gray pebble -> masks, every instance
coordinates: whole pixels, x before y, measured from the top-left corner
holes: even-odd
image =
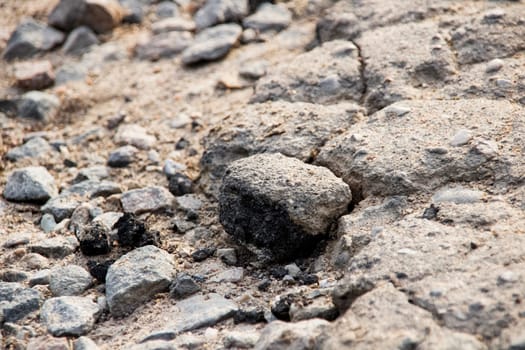
[[[50,198],[56,196],[58,192],[54,179],[44,167],[28,167],[26,168],[18,169],[9,175],[4,190],[4,197],[8,200],[26,202],[44,202]]]
[[[63,297],[50,298],[43,304],[40,315],[41,322],[53,336],[76,336],[88,334],[93,328],[100,311],[99,306],[88,298],[73,296],[61,296]]]
[[[45,213],[42,217],[40,223],[42,230],[46,233],[52,232],[55,228],[57,224],[53,215]]]
[[[78,295],[85,291],[92,283],[92,278],[88,271],[77,265],[68,265],[55,268],[51,270],[49,287],[54,296],[69,296]]]

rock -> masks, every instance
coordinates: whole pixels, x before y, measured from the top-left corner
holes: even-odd
[[[197,29],[194,21],[180,17],[175,17],[171,18],[168,18],[152,23],[151,28],[153,33],[157,34],[176,31],[177,32],[193,32]]]
[[[207,0],[205,4],[197,11],[194,17],[195,23],[198,30],[202,30],[215,25],[226,22],[240,22],[249,12],[247,0]]]
[[[105,283],[107,274],[109,267],[116,261],[111,259],[107,260],[100,263],[90,260],[87,263],[88,270],[92,277],[93,277],[100,283]],[[107,308],[107,304],[104,308],[105,309]]]
[[[82,26],[75,29],[69,34],[67,39],[62,49],[64,53],[72,55],[80,55],[85,52],[93,45],[98,45],[99,41],[94,32],[89,28],[85,26]]]
[[[176,350],[179,348],[173,343],[175,342],[160,340],[153,340],[155,341],[150,341],[143,343],[137,344],[129,348],[131,350]],[[196,348],[194,343],[190,343],[188,348],[191,349]],[[202,342],[197,342],[197,346],[202,345],[203,345]]]
[[[28,202],[34,202],[41,203],[58,194],[54,179],[44,167],[35,166],[14,170],[9,176],[3,192],[4,198],[11,201]]]
[[[3,52],[3,59],[10,61],[16,59],[27,59],[35,56],[38,54],[51,50],[64,41],[64,34],[58,31],[32,19],[27,19],[20,23],[11,35]]]
[[[83,268],[77,265],[65,265],[67,266],[58,267],[51,270],[49,288],[54,296],[72,296],[80,294],[90,287],[92,283],[91,275]]]
[[[503,68],[504,64],[504,61],[501,59],[496,58],[488,62],[486,66],[486,70],[484,70],[488,73],[493,73],[498,71]]]
[[[174,3],[166,0],[159,3],[156,8],[156,14],[158,18],[166,18],[173,17],[178,15],[178,9],[177,4]]]
[[[186,274],[181,273],[177,275],[176,279],[171,283],[169,288],[170,294],[173,298],[180,299],[184,298],[188,296],[196,293],[200,291],[201,287],[194,281],[192,277]]]
[[[28,282],[29,286],[42,285],[48,285],[50,280],[50,274],[51,270],[49,269],[44,269],[39,271],[38,271],[31,276]]]
[[[124,14],[124,10],[116,0],[61,0],[55,7],[50,14],[48,18],[48,23],[53,26],[63,30],[70,31],[80,26],[84,25],[90,28],[97,33],[102,33],[110,31],[118,25],[122,19]]]
[[[285,260],[301,254],[307,254],[326,233],[333,221],[346,212],[352,197],[349,187],[326,169],[309,165],[293,158],[286,157],[280,154],[261,154],[237,161],[231,164],[224,177],[219,198],[219,217],[226,231],[235,238],[243,242],[252,243],[261,248],[271,251],[275,258]]]
[[[123,193],[121,197],[121,201],[124,212],[135,214],[140,214],[146,212],[152,212],[171,209],[174,197],[167,189],[159,186],[151,186],[144,188],[132,190]]]
[[[95,342],[91,339],[85,336],[82,336],[77,339],[74,342],[73,350],[97,350],[99,349]]]
[[[194,252],[191,254],[193,261],[197,262],[201,262],[207,259],[212,256],[213,256],[216,251],[216,249],[212,247],[208,247],[210,248],[205,248],[199,249]]]
[[[434,320],[431,314],[423,309],[410,304],[403,293],[398,291],[389,283],[386,283],[359,298],[355,301],[349,311],[335,322],[326,332],[332,335],[321,345],[325,349],[365,349],[381,347],[392,348],[404,348],[416,346],[427,348],[437,348],[486,349],[485,345],[480,342],[473,336],[462,333],[452,331],[446,328],[441,328]],[[355,325],[367,328],[367,333],[361,334]]]
[[[360,73],[359,53],[357,48],[352,42],[336,40],[324,44],[320,47],[299,55],[288,62],[280,64],[268,74],[257,81],[254,95],[250,101],[255,102],[262,102],[270,100],[282,100],[294,102],[308,102],[325,104],[339,102],[346,100],[355,101],[360,101],[364,85]]]
[[[333,321],[339,316],[339,312],[335,306],[332,302],[328,297],[318,297],[310,301],[307,305],[302,305],[299,303],[292,303],[290,306],[289,314],[292,322],[297,322],[299,321],[317,318],[324,319],[328,321]]]
[[[75,184],[63,190],[60,196],[85,196],[91,198],[95,198],[99,196],[105,197],[122,192],[121,188],[117,183],[109,181],[99,181],[87,180]]]
[[[250,16],[245,18],[242,23],[244,28],[250,28],[260,32],[271,30],[279,31],[285,29],[291,23],[292,16],[289,10],[282,4],[273,4],[265,2],[260,5],[255,13]]]
[[[472,138],[472,133],[467,129],[460,129],[453,137],[450,143],[451,146],[458,147],[466,145]]]
[[[28,279],[28,275],[25,272],[14,269],[3,269],[5,270],[0,270],[0,280],[6,282],[22,282]]]
[[[50,94],[37,91],[31,91],[24,94],[18,102],[17,105],[18,115],[22,118],[30,119],[38,121],[48,122],[55,117],[60,106],[60,100],[55,96]]]
[[[114,139],[117,144],[122,145],[131,145],[136,147],[140,149],[150,149],[155,143],[157,141],[155,137],[147,133],[146,129],[136,124],[126,124],[119,127]]]
[[[84,65],[80,64],[70,63],[72,64],[65,64],[58,68],[55,81],[56,85],[60,85],[65,84],[72,81],[80,81],[85,79],[87,74],[87,69]]]
[[[88,298],[72,296],[64,296],[48,299],[43,305],[41,311],[41,322],[53,336],[78,336],[87,334],[92,330],[100,312],[99,306]]]
[[[22,284],[9,282],[0,282],[0,317],[2,322],[15,322],[24,318],[33,312],[39,310],[43,297],[39,291],[29,288],[24,288]]]
[[[222,249],[217,249],[217,257],[221,259],[225,264],[230,265],[235,265],[237,262],[237,257],[236,252],[234,248],[220,248]]]
[[[65,194],[58,195],[59,196],[49,199],[44,206],[41,207],[41,211],[46,214],[50,214],[59,222],[67,218],[71,217],[76,208],[81,204],[81,200],[77,196]]]
[[[128,146],[123,146],[116,149],[112,151],[109,155],[107,165],[111,167],[125,167],[134,161],[138,152],[137,148],[133,146],[127,145]]]
[[[60,236],[50,238],[41,240],[37,242],[33,243],[29,246],[30,251],[37,253],[49,258],[61,259],[71,254],[78,248],[79,244],[76,238],[71,236],[68,237]]]
[[[373,195],[385,196],[394,195],[402,195],[419,191],[430,192],[452,181],[474,181],[490,178],[497,182],[506,182],[518,175],[523,164],[508,146],[495,152],[495,147],[500,147],[508,142],[518,142],[517,135],[519,127],[505,136],[505,143],[500,142],[496,145],[486,140],[496,136],[493,130],[506,122],[513,123],[519,113],[515,105],[506,101],[495,101],[483,99],[453,101],[405,101],[399,103],[410,108],[411,112],[401,117],[393,117],[386,115],[385,110],[374,113],[368,122],[352,127],[352,130],[329,141],[316,159],[316,164],[326,166],[351,186],[353,191],[361,192],[364,198]],[[477,133],[484,136],[472,140],[468,147],[446,147],[452,131],[471,126],[471,117],[474,113],[477,117]],[[493,115],[505,115],[505,118],[494,120]],[[414,131],[409,134],[405,133],[407,125]],[[353,135],[366,135],[361,139],[353,137]],[[402,124],[404,128],[397,129],[396,125]],[[501,172],[505,172],[506,176],[497,176]]]
[[[168,187],[170,192],[175,196],[182,196],[193,192],[193,183],[191,179],[187,176],[181,173],[175,173],[175,174],[168,176],[169,183]]]
[[[158,231],[151,231],[147,228],[146,223],[136,218],[133,214],[127,213],[118,218],[114,226],[117,231],[117,236],[120,246],[125,247],[131,247],[135,248],[149,245],[160,246],[160,239]]]
[[[319,345],[326,331],[328,330],[330,323],[324,320],[316,319],[302,321],[295,323],[288,323],[280,321],[273,321],[264,328],[254,348],[256,350],[270,349],[275,350],[283,350],[287,349],[302,350],[312,349]]]
[[[432,199],[434,203],[452,202],[458,204],[469,203],[473,203],[481,201],[485,195],[482,191],[474,190],[469,189],[461,187],[453,187],[451,188],[444,188],[435,193]]]
[[[119,2],[123,8],[123,17],[122,22],[132,24],[138,24],[142,22],[144,17],[144,13],[143,2],[140,0],[119,0]]]
[[[241,267],[236,267],[220,272],[209,278],[208,282],[213,283],[222,283],[226,282],[235,283],[242,281],[244,277],[244,269]]]
[[[244,78],[256,80],[260,78],[266,74],[268,69],[269,63],[264,60],[259,60],[257,61],[247,62],[240,67],[239,74]]]
[[[318,40],[322,43],[338,39],[349,40],[353,40],[359,35],[361,30],[360,26],[360,22],[357,16],[352,11],[350,3],[346,2],[337,2],[331,8],[326,11],[325,15],[318,20],[316,27],[316,35]]]
[[[27,90],[37,90],[44,89],[53,85],[55,80],[55,76],[51,62],[47,60],[39,60],[41,61],[21,62],[14,65],[14,74],[16,81],[16,85]]]
[[[37,158],[50,153],[52,150],[52,148],[47,141],[40,137],[36,137],[31,139],[25,143],[21,146],[13,148],[6,153],[6,158],[12,161],[15,161],[26,158]]]
[[[84,255],[89,256],[101,255],[106,254],[110,252],[112,248],[110,238],[111,234],[110,229],[100,222],[94,222],[78,229],[76,234],[79,241],[81,251]]]
[[[10,236],[5,237],[5,239],[2,246],[7,249],[14,248],[19,246],[28,244],[30,241],[32,237],[31,233],[27,232],[18,232],[14,233],[9,235]]]
[[[302,272],[300,268],[294,263],[290,264],[289,264],[284,267],[287,272],[287,274],[295,278],[296,277],[298,277]]]
[[[184,164],[178,163],[170,159],[166,159],[164,165],[163,169],[163,173],[168,177],[172,176],[181,171],[186,170],[186,166]]]
[[[259,338],[259,333],[256,331],[248,331],[242,330],[244,331],[231,331],[226,334],[223,339],[223,344],[226,349],[250,349],[254,347],[256,343]]]
[[[240,37],[243,29],[237,24],[222,24],[202,31],[196,36],[194,42],[186,49],[182,52],[182,62],[187,65],[197,63],[203,61],[213,61],[224,57],[236,43]]]
[[[46,233],[52,232],[55,228],[57,224],[55,220],[53,215],[49,214],[43,214],[40,223],[41,229]]]
[[[265,313],[264,309],[257,308],[248,309],[244,310],[240,309],[234,314],[234,324],[244,323],[251,324],[261,323],[262,322],[266,322]]]
[[[156,293],[167,291],[175,271],[172,257],[166,252],[153,246],[145,246],[134,250],[118,259],[115,263],[110,266],[106,278],[106,294],[107,300],[111,314],[116,317],[120,317],[129,314],[136,308],[153,297]]]
[[[228,119],[221,122],[222,126],[211,130],[205,141],[205,151],[200,161],[201,169],[200,184],[205,185],[208,192],[217,195],[219,184],[228,165],[235,160],[258,153],[266,152],[271,153],[278,152],[308,162],[318,154],[319,148],[336,134],[351,127],[355,122],[361,119],[364,111],[356,105],[348,103],[344,103],[331,106],[324,106],[307,103],[292,103],[280,101],[249,105],[234,114]],[[260,124],[260,120],[264,120],[268,128]]]
[[[170,31],[166,30],[149,38],[145,41],[139,43],[135,49],[136,56],[140,59],[155,61],[164,58],[170,58],[176,56],[187,48],[192,42],[193,37],[191,33],[187,31]]]
[[[109,177],[109,172],[107,166],[94,166],[86,168],[80,170],[78,174],[73,181],[74,184],[84,181],[88,180],[95,181],[100,181],[105,179]]]
[[[25,255],[21,261],[24,267],[31,270],[37,269],[41,269],[45,268],[49,266],[49,259],[37,253],[30,253]]]

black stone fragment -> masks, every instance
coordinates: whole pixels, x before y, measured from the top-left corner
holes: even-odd
[[[440,208],[433,205],[435,204],[431,204],[430,207],[425,209],[423,213],[422,218],[430,220],[432,220],[436,219],[438,213],[440,209],[438,209]]]
[[[109,268],[115,261],[116,260],[108,260],[101,263],[97,263],[96,261],[90,260],[87,263],[88,270],[92,277],[96,279],[101,283],[105,283],[105,279]]]
[[[275,266],[271,268],[269,272],[272,277],[276,279],[281,279],[285,276],[287,275],[287,270],[282,266]]]
[[[193,182],[189,177],[185,175],[180,173],[175,174],[168,177],[169,184],[168,187],[169,191],[175,196],[180,196],[194,192],[193,191]]]
[[[192,258],[195,262],[199,262],[203,261],[211,256],[215,253],[216,249],[213,247],[209,247],[201,249],[200,249],[196,251],[191,254]]]
[[[149,231],[145,223],[134,216],[133,214],[125,213],[117,222],[114,227],[117,229],[118,239],[120,246],[125,247],[131,247],[136,248],[148,245],[160,246],[160,234],[156,231]]]
[[[184,138],[182,138],[176,143],[175,148],[177,150],[181,150],[187,148],[189,145],[189,141]]]
[[[106,227],[99,223],[94,223],[84,228],[84,231],[80,237],[79,242],[81,251],[84,255],[89,256],[101,255],[109,253],[112,249],[109,238],[109,233]]]
[[[234,314],[233,318],[235,324],[244,323],[250,324],[254,324],[263,322],[267,322],[266,321],[264,313],[264,310],[261,310],[256,309],[252,310],[237,310]]]
[[[288,322],[292,319],[291,318],[289,313],[290,309],[290,305],[291,305],[293,301],[291,296],[287,295],[287,296],[282,297],[276,302],[272,305],[271,310],[272,313],[277,319]]]
[[[257,286],[258,290],[263,292],[266,291],[267,291],[271,284],[270,280],[266,279],[262,280]]]
[[[318,283],[318,279],[317,275],[313,274],[301,274],[297,278],[300,283],[304,285],[311,285],[317,283]]]

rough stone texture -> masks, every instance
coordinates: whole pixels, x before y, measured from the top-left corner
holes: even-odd
[[[156,142],[156,138],[153,136],[148,134],[146,129],[136,124],[126,124],[119,127],[114,139],[116,144],[123,145],[131,145],[136,147],[140,149],[150,149]]]
[[[112,151],[109,155],[107,165],[111,167],[125,167],[134,161],[138,152],[137,148],[133,146],[127,145],[128,146],[123,146],[116,149]]]
[[[141,59],[145,59],[153,61],[164,58],[170,58],[184,51],[192,42],[193,37],[192,34],[186,31],[169,31],[167,32],[162,32],[153,36],[146,41],[138,44],[135,50],[137,57]]]
[[[55,27],[68,31],[72,30],[79,26],[84,25],[99,33],[103,33],[111,30],[119,24],[123,17],[124,12],[118,1],[114,0],[61,0],[51,12],[48,19],[49,24]]]
[[[58,194],[54,179],[44,167],[27,167],[13,171],[9,176],[3,192],[4,198],[11,201],[32,202],[41,203]]]
[[[294,158],[291,158],[278,154],[262,154],[239,160],[230,165],[223,179],[219,199],[219,218],[228,233],[240,241],[254,244],[259,247],[270,250],[277,259],[287,259],[304,252],[326,233],[331,224],[346,211],[352,197],[350,190],[346,184],[336,177],[327,169],[306,164]],[[315,211],[315,216],[311,215]]]
[[[72,31],[69,35],[62,49],[64,53],[74,55],[80,55],[88,50],[90,46],[99,44],[99,41],[95,34],[91,29],[85,26],[81,26]]]
[[[74,211],[81,203],[80,199],[74,195],[62,194],[48,200],[45,205],[41,207],[41,211],[44,213],[52,214],[56,221],[59,222],[67,218],[71,217]]]
[[[255,13],[243,20],[243,27],[253,29],[261,32],[271,30],[279,31],[285,29],[290,24],[292,17],[291,13],[284,5],[280,4],[275,5],[267,2],[265,2],[260,5]]]
[[[77,265],[66,265],[66,266],[55,268],[51,270],[49,288],[54,296],[71,296],[78,295],[85,291],[92,283],[91,274],[83,268]]]
[[[173,17],[169,18],[154,22],[151,27],[153,34],[157,34],[176,31],[177,32],[193,32],[197,29],[194,21],[179,17]]]
[[[460,181],[488,180],[493,182],[514,183],[523,173],[524,162],[516,148],[511,145],[524,143],[518,135],[524,131],[525,125],[519,120],[521,111],[520,107],[505,101],[493,101],[482,99],[455,101],[407,101],[399,102],[380,111],[371,116],[368,122],[355,125],[349,132],[330,141],[317,158],[316,163],[327,167],[350,184],[354,192],[361,193],[366,197],[370,195],[384,195],[407,194],[419,191],[430,191],[449,182]],[[476,132],[469,143],[461,147],[452,147],[449,143],[457,131],[466,128]],[[512,125],[512,129],[507,129],[506,125]],[[411,131],[407,134],[407,125]]]
[[[197,29],[200,30],[225,22],[237,22],[243,19],[248,13],[248,0],[207,0],[205,4],[195,14],[194,18]]]
[[[85,336],[80,337],[74,341],[74,345],[73,350],[98,350],[99,348],[95,342],[91,339]]]
[[[14,75],[16,80],[16,84],[20,87],[27,90],[40,90],[52,86],[55,80],[55,76],[51,62],[47,60],[40,60],[42,61],[23,62],[17,63],[14,68],[15,70]]]
[[[52,150],[52,148],[47,141],[40,137],[36,137],[31,139],[22,145],[18,147],[13,148],[6,153],[6,158],[12,161],[15,161],[26,158],[37,158],[50,153]]]
[[[274,321],[264,328],[257,342],[254,347],[255,350],[267,350],[271,349],[280,350],[304,350],[317,348],[319,345],[324,333],[328,330],[330,323],[324,320],[316,319],[303,321],[295,323],[288,323],[281,321]]]
[[[3,58],[8,61],[16,59],[27,59],[50,50],[63,42],[65,37],[64,34],[58,31],[32,19],[27,19],[20,23],[11,35],[3,52]]]
[[[36,290],[29,288],[25,288],[22,284],[9,282],[0,282],[0,322],[15,322],[24,318],[33,312],[38,310],[42,302],[43,296]]]
[[[313,50],[297,56],[289,62],[285,62],[279,65],[268,74],[257,82],[252,102],[262,102],[270,100],[284,100],[294,102],[309,102],[326,104],[344,100],[359,101],[363,92],[364,87],[360,72],[359,54],[357,48],[352,42],[338,40],[329,42]]]
[[[32,243],[29,247],[30,251],[40,254],[46,257],[52,258],[59,259],[63,258],[73,253],[77,249],[79,245],[78,241],[75,237],[71,236],[66,237],[60,236],[45,239]]]
[[[51,121],[57,113],[60,106],[60,101],[55,95],[37,91],[30,91],[21,96],[21,97],[17,104],[17,111],[19,116],[23,118],[46,122]]]
[[[94,326],[96,319],[101,311],[98,305],[89,298],[70,296],[64,296],[60,297],[48,299],[43,305],[41,311],[41,322],[53,336],[78,336],[87,334]]]
[[[136,214],[147,212],[152,212],[172,208],[174,197],[166,188],[158,186],[152,186],[144,188],[128,191],[122,194],[121,201],[124,212]]]
[[[197,63],[203,61],[213,61],[224,57],[230,50],[240,37],[243,29],[237,24],[222,24],[202,31],[196,36],[193,43],[186,49],[182,52],[182,62],[187,65]]]
[[[145,246],[134,250],[118,259],[115,263],[110,266],[106,278],[106,295],[109,308],[112,315],[116,317],[120,317],[129,314],[136,308],[153,297],[157,293],[167,291],[175,272],[172,257],[166,252],[153,246]]]
[[[201,160],[201,176],[200,183],[206,186],[210,192],[216,194],[218,190],[218,185],[228,165],[235,160],[259,153],[267,152],[272,153],[276,152],[305,161],[309,161],[316,156],[320,149],[327,141],[359,120],[363,118],[364,110],[356,105],[349,103],[344,103],[332,106],[323,106],[307,103],[292,103],[279,101],[273,103],[269,102],[249,105],[237,112],[230,118],[223,121],[221,125],[211,130],[205,141],[206,150]]]
[[[402,293],[398,291],[389,283],[385,283],[356,300],[347,313],[333,325],[329,332],[333,335],[322,344],[322,349],[367,349],[380,347],[401,349],[418,347],[426,349],[448,349],[452,348],[469,349],[486,349],[486,346],[473,336],[441,328],[434,320],[431,313],[410,304],[408,298]]]

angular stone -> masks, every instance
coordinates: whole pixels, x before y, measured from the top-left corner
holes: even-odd
[[[59,222],[67,218],[71,217],[74,211],[81,203],[80,199],[77,196],[65,194],[62,194],[47,201],[45,205],[41,207],[41,211],[44,213],[52,214],[56,221]]]
[[[122,192],[120,185],[114,182],[110,181],[105,181],[87,180],[75,184],[63,190],[60,196],[85,196],[91,198],[99,197],[100,196],[105,197]]]
[[[22,118],[32,119],[34,120],[46,122],[54,118],[57,113],[60,106],[60,101],[55,95],[37,91],[31,91],[24,94],[18,102],[17,107],[18,115]]]
[[[262,102],[270,100],[282,100],[294,102],[308,102],[325,104],[339,102],[344,100],[359,101],[364,88],[364,84],[361,78],[359,56],[358,49],[352,42],[338,40],[329,42],[313,50],[299,55],[290,61],[279,65],[264,77],[258,80],[255,89],[255,93],[251,100],[253,102]]]
[[[433,203],[452,202],[458,204],[469,203],[473,203],[481,201],[485,195],[482,191],[474,190],[469,189],[457,186],[459,187],[442,188],[432,197]]]
[[[239,22],[249,13],[248,0],[207,0],[205,4],[195,14],[194,18],[197,29],[200,30],[225,22]]]
[[[16,64],[14,69],[15,71],[14,75],[16,80],[16,84],[20,87],[27,90],[40,90],[52,86],[55,80],[55,76],[51,62],[47,60],[40,60],[42,61],[22,62]]]
[[[16,170],[9,175],[3,194],[5,199],[13,201],[28,202],[43,202],[52,197],[57,195],[57,190],[54,179],[44,167],[27,167]]]
[[[114,150],[109,154],[108,161],[107,165],[111,167],[126,167],[135,160],[135,156],[138,152],[137,148],[133,146],[128,145],[124,146],[118,148]]]
[[[92,278],[88,271],[77,265],[65,265],[67,266],[57,267],[51,270],[49,288],[54,296],[71,296],[78,295],[85,291],[92,283]]]
[[[134,250],[118,259],[115,263],[110,266],[106,278],[106,295],[109,308],[112,315],[116,317],[124,316],[130,313],[139,306],[153,297],[156,293],[167,291],[175,272],[173,260],[170,254],[154,246],[145,246]]]
[[[156,34],[175,31],[180,32],[192,32],[196,30],[196,25],[192,20],[188,20],[181,17],[175,17],[171,18],[168,18],[152,23],[151,28],[153,33]]]
[[[182,52],[182,62],[187,65],[197,63],[203,61],[213,61],[224,57],[230,50],[240,37],[243,29],[237,24],[223,24],[211,28],[205,29],[196,36],[194,42],[186,49]]]
[[[74,341],[74,345],[73,350],[99,350],[99,348],[95,342],[91,339],[85,336],[80,337]]]
[[[252,243],[261,248],[268,250],[278,259],[291,259],[297,255],[306,254],[326,233],[331,224],[346,212],[352,197],[349,187],[327,169],[306,164],[294,158],[286,157],[280,154],[261,154],[233,162],[229,167],[223,179],[219,199],[219,218],[226,231],[239,241]]]
[[[68,31],[70,31],[82,25],[89,27],[97,33],[103,33],[111,30],[119,24],[124,15],[124,10],[116,0],[61,0],[55,7],[50,14],[48,18],[49,25]]]
[[[316,348],[318,347],[325,335],[325,332],[329,329],[330,323],[324,320],[316,319],[302,321],[295,323],[289,323],[281,321],[273,321],[263,329],[259,339],[255,345],[253,350],[266,350],[264,349],[281,350],[291,349],[304,350]]]
[[[26,59],[50,50],[63,42],[65,37],[63,33],[45,25],[32,19],[27,19],[20,23],[12,34],[8,41],[3,53],[3,59],[10,61],[16,59]]]
[[[155,61],[164,58],[174,57],[186,49],[192,42],[193,36],[190,32],[184,31],[168,31],[166,30],[149,38],[145,41],[139,43],[135,49],[136,56],[140,59]]]
[[[26,288],[22,285],[18,283],[4,282],[0,282],[0,316],[1,322],[15,322],[22,319],[31,313],[39,309],[43,298],[41,294],[36,290],[30,288]]]
[[[80,55],[88,50],[90,46],[99,44],[99,41],[94,32],[89,28],[85,26],[82,26],[75,29],[69,34],[67,39],[62,49],[64,53],[72,55]]]
[[[53,336],[78,336],[87,334],[92,330],[98,316],[101,311],[97,304],[88,298],[73,296],[63,296],[49,299],[42,306],[40,318],[42,323]]]
[[[157,139],[153,136],[148,134],[146,129],[136,124],[127,124],[119,127],[114,139],[117,144],[122,145],[131,145],[136,147],[140,149],[150,149],[155,143]]]
[[[31,139],[22,145],[14,148],[10,150],[6,153],[6,158],[12,161],[15,161],[26,158],[37,158],[49,153],[52,151],[52,148],[47,141],[40,137],[36,137]]]
[[[73,181],[74,184],[87,180],[98,181],[103,180],[109,177],[109,172],[107,167],[105,166],[95,166],[86,168],[80,170],[78,174]]]
[[[243,20],[243,28],[250,28],[260,32],[271,30],[279,31],[285,29],[291,22],[292,16],[289,10],[282,4],[273,4],[265,2],[260,5],[255,13]]]
[[[128,191],[122,194],[121,201],[124,212],[136,214],[147,212],[151,212],[168,209],[172,207],[174,198],[173,196],[166,188],[158,186],[151,186],[145,188],[137,189]]]
[[[201,287],[194,281],[192,277],[186,274],[179,274],[176,278],[171,284],[169,290],[170,288],[170,295],[175,298],[180,299],[178,298],[183,298],[196,293],[200,291]]]
[[[79,244],[77,238],[70,236],[68,237],[60,236],[50,238],[37,241],[39,242],[32,243],[29,247],[30,251],[37,253],[49,258],[61,259],[71,254],[78,248]]]

